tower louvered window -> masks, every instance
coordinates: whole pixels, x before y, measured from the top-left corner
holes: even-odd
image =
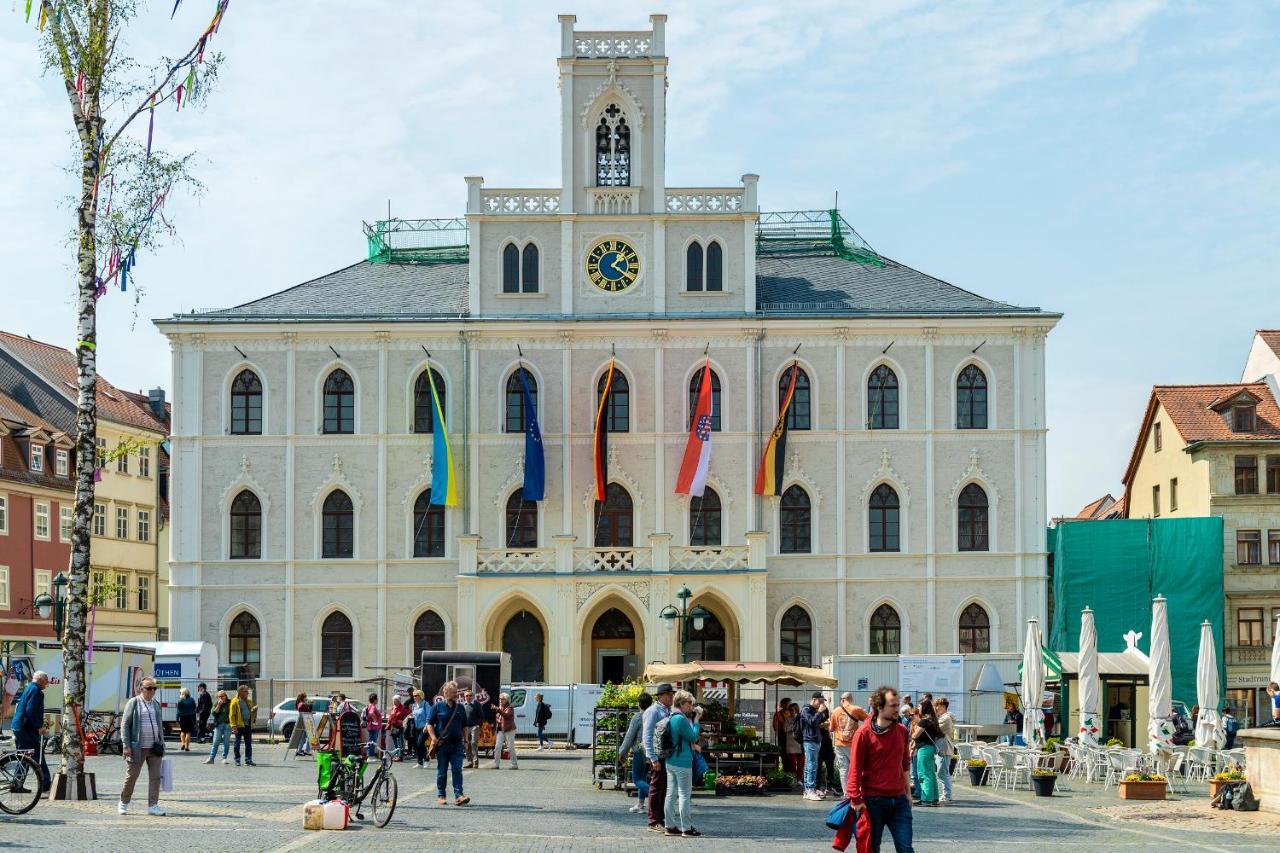
[[[610,104],[602,113],[596,129],[596,164],[597,170],[596,185],[602,187],[631,186],[630,166],[631,161],[630,146],[630,128],[622,111],[617,104]]]

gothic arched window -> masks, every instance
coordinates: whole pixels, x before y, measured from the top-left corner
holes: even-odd
[[[869,429],[899,429],[898,395],[899,389],[897,377],[893,370],[883,363],[874,369],[868,379],[867,396],[867,425]]]
[[[779,514],[779,549],[781,553],[811,553],[811,503],[808,493],[800,485],[792,485],[785,490],[781,496]]]
[[[871,494],[869,505],[869,551],[874,552],[900,552],[900,507],[898,495],[890,485],[881,483]]]
[[[987,379],[982,370],[971,363],[963,369],[957,379],[956,397],[957,407],[957,429],[986,429],[988,425]]]
[[[321,677],[351,677],[353,673],[353,628],[350,619],[341,611],[334,611],[325,618],[321,630]]]
[[[595,501],[594,546],[600,548],[628,548],[633,546],[633,503],[630,495],[625,488],[616,483],[609,483],[606,488],[605,501]]]
[[[231,435],[262,435],[262,413],[263,391],[260,379],[252,370],[244,369],[236,377],[231,387]]]
[[[811,404],[810,389],[810,380],[803,368],[796,366],[796,381],[793,396],[785,418],[788,430],[811,430],[810,408]],[[786,368],[779,377],[778,394],[779,407],[784,403],[790,385],[792,368]]]
[[[435,611],[427,610],[418,617],[414,624],[413,631],[413,654],[412,665],[416,667],[420,662],[423,651],[440,651],[446,649],[446,632],[443,620]]]
[[[413,516],[413,557],[418,558],[444,557],[445,553],[445,506],[430,504],[431,490],[427,488],[415,500]]]
[[[524,367],[519,367],[509,375],[506,383],[505,396],[504,431],[510,433],[523,433],[527,428],[528,423],[527,418],[531,413],[526,412],[521,373],[527,383],[530,397],[536,408],[537,404],[538,385],[533,374]]]
[[[782,663],[801,666],[811,666],[813,645],[812,640],[812,622],[808,612],[798,605],[792,605],[783,615],[780,625],[780,657]]]
[[[706,292],[718,292],[723,290],[723,251],[719,241],[711,241],[706,248]]]
[[[435,414],[430,384],[434,380],[436,396],[437,394],[441,411],[447,413],[446,402],[446,386],[442,376],[435,368],[430,368],[430,381],[428,377],[428,371],[424,369],[415,382],[414,393],[414,408],[413,433],[430,433],[434,432]]]
[[[539,289],[539,251],[537,245],[531,242],[527,243],[522,250],[513,242],[509,242],[503,247],[501,263],[502,277],[502,292],[506,294],[537,293]]]
[[[354,382],[345,370],[335,368],[325,380],[323,394],[323,432],[327,434],[350,434],[354,432],[354,416],[355,412],[354,391]]]
[[[710,430],[715,431],[721,431],[721,384],[717,373],[711,369],[710,374],[711,400],[711,421]],[[693,418],[696,411],[704,370],[697,370],[690,379],[689,392],[689,413],[687,426],[692,426]]]
[[[989,551],[989,515],[987,494],[977,483],[971,483],[961,491],[958,503],[958,551]]]
[[[686,290],[690,292],[701,292],[704,288],[704,252],[701,243],[695,240],[690,243],[686,251]]]
[[[622,111],[616,103],[611,103],[602,113],[596,129],[596,185],[602,187],[631,186],[631,177],[630,128]]]
[[[986,610],[980,605],[976,603],[971,603],[962,612],[959,619],[959,653],[965,654],[990,653],[990,619]]]
[[[231,559],[257,559],[261,557],[262,512],[260,500],[254,493],[246,489],[240,492],[234,499],[230,508],[230,551],[229,555]]]
[[[622,371],[615,368],[606,405],[605,418],[607,432],[629,432],[629,386],[625,375]],[[604,389],[608,374],[607,369],[601,376],[597,385],[597,404]]]
[[[340,490],[335,490],[326,497],[322,509],[322,558],[352,558],[354,554],[354,510],[352,501],[346,493]]]
[[[537,548],[538,516],[538,506],[536,502],[523,500],[522,490],[516,490],[509,498],[506,504],[505,520],[506,540],[506,547],[510,549],[530,549]]]
[[[869,649],[871,654],[901,654],[901,622],[900,617],[896,610],[889,604],[882,604],[872,614],[869,626]]]
[[[690,530],[690,547],[716,547],[721,545],[721,527],[722,513],[720,496],[713,488],[706,487],[703,496],[691,496],[689,508]]]
[[[261,661],[261,637],[260,626],[256,618],[250,612],[242,611],[233,620],[228,631],[228,663],[233,666],[244,666],[247,679],[255,679],[259,676]]]

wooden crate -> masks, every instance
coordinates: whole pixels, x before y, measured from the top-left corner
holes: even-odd
[[[1120,781],[1119,786],[1119,793],[1120,799],[1129,800],[1165,800],[1168,782],[1162,781]]]

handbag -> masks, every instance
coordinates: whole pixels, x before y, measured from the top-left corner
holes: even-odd
[[[168,793],[173,791],[173,770],[172,759],[164,758],[161,762],[160,791]]]
[[[825,824],[829,829],[838,830],[843,826],[849,818],[851,806],[849,798],[846,796],[840,799],[830,810],[825,819]]]
[[[435,759],[437,754],[440,743],[443,738],[438,736],[432,739],[427,755],[428,760]],[[458,711],[459,704],[455,704],[453,711],[444,728],[445,732],[447,733]]]

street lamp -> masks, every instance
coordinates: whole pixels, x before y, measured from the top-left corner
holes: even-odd
[[[680,658],[682,663],[687,661],[686,648],[688,640],[689,624],[692,621],[694,631],[701,631],[710,613],[700,605],[695,606],[692,611],[688,611],[688,601],[693,595],[686,585],[676,595],[681,603],[679,610],[672,605],[665,606],[660,613],[661,618],[665,619],[668,630],[674,629],[677,619],[681,624],[680,649]]]
[[[51,582],[53,593],[51,602],[53,611],[55,638],[60,640],[63,632],[67,593],[66,588],[70,581],[65,573],[59,573]],[[37,603],[42,618],[46,618],[48,613],[48,607]]]

